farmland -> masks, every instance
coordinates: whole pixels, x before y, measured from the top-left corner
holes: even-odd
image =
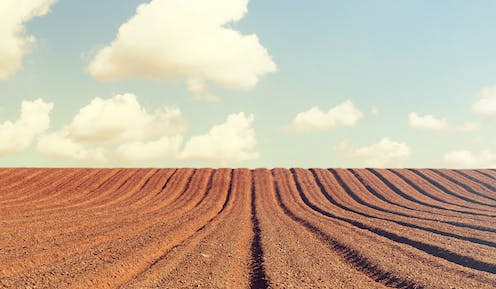
[[[365,169],[112,169],[83,169],[0,169],[0,288],[496,288],[496,170]]]

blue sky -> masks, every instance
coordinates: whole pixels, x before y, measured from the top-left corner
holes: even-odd
[[[206,79],[209,92],[217,97],[217,101],[199,99],[187,85],[190,72],[154,79],[131,72],[134,76],[108,81],[88,70],[101,50],[116,39],[118,29],[136,15],[138,4],[156,2],[157,7],[170,7],[156,13],[168,18],[176,0],[135,1],[45,1],[49,9],[26,21],[11,19],[11,23],[25,28],[23,33],[13,35],[20,38],[32,35],[37,39],[22,54],[22,66],[0,81],[0,134],[5,136],[6,144],[0,144],[0,166],[225,166],[269,167],[284,166],[322,167],[402,166],[415,167],[490,167],[496,165],[496,138],[494,131],[496,114],[496,55],[495,20],[496,1],[249,1],[247,11],[239,21],[221,26],[246,36],[256,34],[260,49],[265,49],[277,70],[270,70],[269,58],[259,57],[260,64],[245,64],[242,58],[250,56],[248,50],[229,67],[247,65],[265,71],[257,74],[257,84],[242,88],[243,80],[228,85],[212,76],[212,68],[200,76]],[[146,136],[134,136],[109,142],[93,139],[89,142],[78,133],[74,118],[97,97],[105,102],[126,94],[132,94],[126,101],[137,103],[151,115],[156,108],[173,107],[181,111],[180,122],[185,126],[160,130]],[[11,150],[13,136],[4,123],[19,120],[21,102],[37,100],[53,105],[49,113],[49,125],[32,130],[24,143]],[[167,137],[178,137],[183,140],[174,148],[130,159],[114,156],[119,146],[139,143],[143,145]],[[216,48],[221,55],[226,46],[216,44],[217,38],[194,32],[196,19],[180,19],[191,31],[191,37],[205,36],[204,45]],[[169,35],[156,27],[148,27],[151,36],[139,36],[143,43],[167,43]],[[330,110],[348,101],[352,102],[353,111]],[[214,65],[218,55],[206,55],[201,65]],[[212,0],[211,9],[225,10],[224,0]],[[90,151],[100,150],[105,158],[89,158]],[[307,112],[316,106],[323,116]],[[40,140],[54,134],[59,138],[44,142]],[[119,60],[118,67],[124,70],[130,65],[123,62]],[[229,146],[218,150],[222,137]],[[200,53],[208,48],[199,45],[193,47]],[[3,55],[0,44],[0,63],[10,55]],[[53,153],[59,144],[64,154]],[[238,8],[243,8],[244,0],[236,0]],[[194,57],[196,50],[180,57]],[[228,121],[230,115],[238,115],[237,120]],[[411,119],[411,113],[418,115],[418,122]],[[211,133],[217,125],[221,134]],[[198,1],[184,1],[193,7]],[[49,150],[43,149],[43,144],[51,144]],[[355,119],[345,120],[355,112]],[[9,8],[1,8],[6,16]],[[171,46],[161,46],[163,52]],[[202,136],[196,143],[191,139]],[[295,121],[299,113],[301,122]]]

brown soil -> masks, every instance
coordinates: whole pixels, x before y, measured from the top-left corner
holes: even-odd
[[[496,288],[496,172],[492,170],[462,170],[290,169],[217,169],[0,169],[0,288]]]

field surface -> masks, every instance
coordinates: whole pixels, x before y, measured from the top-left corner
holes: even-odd
[[[0,288],[478,288],[496,288],[496,170],[455,170],[298,169],[234,169],[0,169]]]

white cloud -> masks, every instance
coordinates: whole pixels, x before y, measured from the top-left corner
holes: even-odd
[[[364,162],[367,166],[376,167],[388,167],[399,166],[404,161],[408,160],[411,155],[411,149],[406,143],[394,141],[386,137],[380,140],[379,142],[372,145],[355,148],[346,141],[342,141],[335,147],[338,151],[342,151],[350,157]]]
[[[121,162],[135,162],[141,159],[148,160],[169,155],[174,146],[179,146],[182,141],[175,136],[185,132],[185,123],[180,109],[175,107],[166,107],[149,112],[139,103],[136,96],[129,94],[116,95],[108,99],[96,98],[78,112],[69,124],[59,130],[40,137],[37,148],[40,153],[49,157],[67,160],[72,160],[90,163],[104,163],[115,159]],[[106,156],[107,151],[110,156]]]
[[[467,122],[461,125],[453,125],[448,122],[447,118],[432,116],[434,115],[421,115],[415,112],[409,113],[408,122],[410,127],[417,129],[425,130],[444,131],[473,131],[479,129],[479,125],[473,123]]]
[[[0,124],[0,155],[5,155],[22,151],[29,147],[37,136],[41,134],[49,128],[50,120],[50,113],[53,108],[53,103],[47,103],[40,99],[33,101],[23,101],[21,107],[21,114],[18,120],[14,122],[6,121]]]
[[[37,150],[44,155],[57,159],[81,161],[87,163],[105,163],[107,160],[104,154],[103,148],[88,148],[82,144],[76,142],[68,137],[66,133],[62,132],[57,132],[41,136],[37,144]]]
[[[298,132],[317,131],[324,131],[332,129],[339,126],[353,126],[357,124],[359,120],[363,117],[363,113],[358,109],[354,105],[350,100],[348,100],[330,109],[326,112],[324,112],[318,107],[313,107],[306,111],[298,113],[289,126],[289,130]]]
[[[479,93],[479,99],[473,104],[472,109],[473,113],[482,116],[496,119],[496,86],[492,87],[483,87]]]
[[[408,119],[410,127],[419,129],[436,130],[444,130],[448,128],[448,122],[446,118],[439,118],[432,115],[420,115],[414,112],[413,112],[409,114],[409,119]]]
[[[102,80],[111,80],[132,78],[170,79],[185,78],[188,82],[188,88],[204,97],[213,98],[206,87],[206,81],[211,81],[229,88],[246,89],[253,88],[264,74],[275,72],[277,68],[268,52],[260,43],[257,35],[243,35],[228,25],[242,19],[247,13],[248,0],[153,0],[149,3],[140,5],[134,16],[120,27],[116,39],[109,45],[99,51],[89,65],[89,71],[96,78]]]
[[[257,143],[255,132],[252,126],[254,118],[251,114],[247,116],[242,112],[237,114],[230,114],[224,123],[213,126],[208,133],[202,135],[194,136],[188,141],[180,155],[181,159],[219,163],[223,165],[231,163],[246,161],[259,158],[258,152],[254,151]]]
[[[37,151],[43,155],[53,158],[70,161],[76,161],[91,164],[139,164],[143,162],[175,160],[189,160],[199,162],[210,162],[222,165],[246,161],[258,158],[258,154],[255,150],[257,142],[255,132],[252,126],[255,116],[242,113],[228,115],[225,122],[214,126],[205,134],[191,137],[182,148],[185,127],[181,112],[178,108],[163,108],[151,113],[147,112],[138,101],[136,96],[132,94],[123,94],[106,99],[96,98],[78,112],[69,124],[58,130],[40,136],[38,140]],[[31,108],[23,106],[23,116],[18,123],[25,123],[28,116],[33,116],[41,108]],[[30,125],[44,126],[40,129],[31,128],[39,134],[48,128],[48,123],[35,116]],[[19,139],[17,135],[13,135],[10,139]],[[11,131],[18,131],[20,126],[16,125],[17,129]]]
[[[175,159],[178,155],[182,141],[182,136],[176,135],[178,136],[164,136],[157,140],[146,142],[134,142],[121,145],[116,149],[116,157],[118,161],[126,163],[136,163],[146,161],[154,161],[168,159]]]
[[[1,0],[0,6],[0,79],[6,79],[22,67],[22,59],[29,49],[29,48],[35,41],[35,37],[30,35],[25,35],[24,24],[33,18],[38,16],[42,16],[48,13],[50,7],[56,0]]]
[[[473,152],[468,150],[455,150],[449,152],[444,155],[445,162],[458,168],[496,168],[496,153],[489,150],[485,150],[478,153]]]
[[[76,141],[86,143],[121,143],[127,141],[138,141],[167,134],[176,134],[184,131],[185,127],[180,109],[173,107],[167,107],[157,110],[152,113],[147,112],[139,103],[136,96],[128,93],[128,94],[117,95],[108,99],[95,98],[91,102],[80,110],[66,129],[68,136]]]

